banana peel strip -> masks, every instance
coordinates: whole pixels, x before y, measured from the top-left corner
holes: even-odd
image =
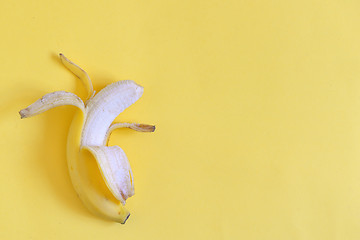
[[[133,177],[130,165],[124,152],[120,147],[116,146],[84,146],[83,148],[89,151],[94,155],[96,159],[102,174],[106,181],[105,182],[112,193],[123,205],[125,205],[126,199],[134,195]]]
[[[92,81],[91,80],[87,73],[80,67],[67,58],[61,53],[59,54],[60,58],[60,59],[64,66],[67,68],[76,76],[82,81],[87,91],[87,99],[91,98],[95,93],[95,92],[93,89]]]
[[[55,91],[57,92],[50,93],[45,95],[40,99],[26,108],[21,110],[19,113],[20,113],[21,118],[25,118],[34,116],[53,108],[59,106],[68,105],[72,105],[77,107],[83,111],[84,113],[85,111],[85,107],[83,101],[76,95],[72,93],[63,91]]]

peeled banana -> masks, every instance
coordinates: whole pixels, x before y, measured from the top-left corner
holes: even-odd
[[[143,132],[154,132],[155,126],[145,124],[127,123],[113,123],[114,119],[123,111],[138,100],[143,95],[143,87],[130,80],[118,81],[107,86],[95,95],[91,81],[88,75],[84,70],[61,54],[60,55],[61,62],[82,81],[87,91],[87,97],[84,101],[76,95],[72,93],[63,91],[58,91],[47,94],[37,101],[19,112],[22,119],[34,116],[57,106],[70,105],[76,106],[80,111],[77,112],[70,127],[67,143],[67,156],[68,168],[73,186],[79,197],[87,208],[96,215],[114,221],[124,224],[130,215],[129,211],[124,207],[126,199],[134,195],[134,183],[132,171],[128,160],[123,150],[117,146],[107,146],[110,134],[116,129],[124,127]],[[96,161],[97,168],[101,174],[100,182],[93,178],[93,175],[89,171],[89,164]],[[104,185],[106,189],[100,187],[100,185]]]

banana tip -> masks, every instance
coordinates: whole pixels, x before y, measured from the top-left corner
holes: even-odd
[[[155,125],[150,125],[147,130],[149,132],[154,132],[156,128]]]
[[[125,219],[121,224],[125,224],[129,217],[130,217],[130,212],[127,217]]]
[[[67,59],[66,58],[63,53],[59,53],[59,56],[61,60]]]
[[[27,116],[28,110],[24,109],[20,111],[19,112],[21,119],[28,117]]]

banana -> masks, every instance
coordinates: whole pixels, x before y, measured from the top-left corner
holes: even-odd
[[[69,130],[67,145],[67,158],[68,168],[72,183],[77,194],[87,208],[95,215],[117,222],[124,224],[130,215],[129,211],[124,206],[127,199],[134,195],[134,183],[132,171],[128,160],[123,150],[117,146],[108,146],[108,141],[109,137],[114,130],[121,128],[128,128],[142,132],[152,132],[156,129],[153,125],[130,123],[113,123],[114,119],[128,107],[137,101],[143,95],[143,87],[130,80],[118,81],[107,86],[95,95],[91,81],[88,75],[84,70],[61,54],[60,55],[61,62],[82,81],[87,91],[87,97],[85,102],[75,94],[63,91],[58,91],[47,94],[26,108],[19,112],[21,118],[26,118],[34,116],[58,106],[69,105],[76,106],[79,110],[75,115]]]

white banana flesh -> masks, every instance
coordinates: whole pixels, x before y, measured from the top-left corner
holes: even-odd
[[[107,146],[109,137],[114,130],[120,128],[128,128],[142,132],[154,132],[155,126],[143,124],[129,123],[112,123],[117,116],[128,107],[137,101],[143,95],[143,87],[130,80],[119,81],[107,86],[95,95],[90,78],[86,72],[77,65],[69,60],[61,53],[60,58],[63,64],[80,79],[82,80],[87,90],[88,96],[85,103],[75,94],[63,91],[59,91],[47,94],[37,101],[19,112],[22,119],[34,116],[55,107],[65,105],[72,105],[77,107],[81,110],[75,115],[69,131],[67,146],[67,157],[69,173],[74,187],[79,197],[87,208],[93,213],[100,216],[116,222],[125,223],[130,215],[129,211],[124,207],[126,199],[134,195],[134,182],[131,168],[128,160],[123,150],[117,146]],[[94,179],[93,170],[101,173],[102,179]],[[97,166],[91,170],[89,166],[95,162]]]

